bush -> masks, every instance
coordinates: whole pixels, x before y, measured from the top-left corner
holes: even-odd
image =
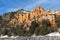
[[[48,34],[57,30],[57,27],[54,27],[50,26],[49,21],[45,20],[42,21],[42,26],[37,27],[35,30],[35,34],[38,35],[44,35]]]
[[[31,24],[30,31],[30,35],[33,35],[36,28],[39,26],[37,22],[36,21],[32,21]]]

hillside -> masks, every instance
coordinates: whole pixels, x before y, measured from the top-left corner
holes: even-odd
[[[0,31],[1,29],[0,34],[7,35],[12,36],[10,35],[14,35],[17,36],[15,35],[24,36],[30,36],[34,34],[37,35],[45,35],[49,33],[54,32],[58,30],[59,27],[60,29],[60,10],[54,11],[56,10],[45,10],[41,7],[37,7],[32,11],[27,11],[23,9],[19,10],[15,12],[9,12],[4,14],[0,16]]]

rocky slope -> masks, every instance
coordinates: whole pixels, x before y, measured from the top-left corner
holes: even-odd
[[[7,25],[11,24],[14,25],[16,24],[17,25],[23,24],[21,23],[25,22],[25,23],[30,25],[30,22],[34,20],[36,20],[36,22],[40,22],[44,19],[48,19],[50,21],[51,25],[55,25],[55,15],[60,15],[60,11],[49,10],[45,10],[41,7],[37,7],[33,10],[35,11],[29,12],[31,11],[27,11],[23,9],[19,10],[15,12],[10,12],[2,15],[1,20],[1,24],[3,20],[4,21],[7,21],[8,22]]]
[[[48,20],[49,21],[49,24],[50,26],[56,26],[58,23],[57,23],[59,21],[60,22],[59,20],[60,20],[59,16],[60,16],[60,11],[58,10],[57,11],[54,11],[54,10],[45,10],[42,7],[36,7],[33,11],[27,11],[23,9],[19,10],[15,12],[9,12],[9,13],[6,13],[0,16],[0,28],[6,27],[6,28],[15,27],[19,26],[22,27],[25,31],[28,31],[33,28],[34,29],[34,27],[32,25],[38,26],[38,25],[42,26],[42,24],[41,24],[43,22],[43,20]],[[34,24],[34,23],[37,23],[37,24]],[[43,24],[45,24],[44,22]],[[32,21],[35,21],[35,22]],[[39,24],[37,25],[37,24]],[[47,22],[48,23],[48,22]],[[48,25],[48,24],[47,24]]]

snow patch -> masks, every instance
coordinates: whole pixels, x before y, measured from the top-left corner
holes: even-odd
[[[46,35],[48,36],[60,36],[60,33],[59,32],[56,32],[52,33]]]

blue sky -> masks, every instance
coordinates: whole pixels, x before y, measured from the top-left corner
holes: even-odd
[[[17,11],[19,9],[24,9],[32,11],[36,6],[40,6],[44,8],[46,10],[50,10],[48,9],[53,10],[60,10],[60,0],[0,0],[0,15],[1,15],[5,13],[13,11]]]

